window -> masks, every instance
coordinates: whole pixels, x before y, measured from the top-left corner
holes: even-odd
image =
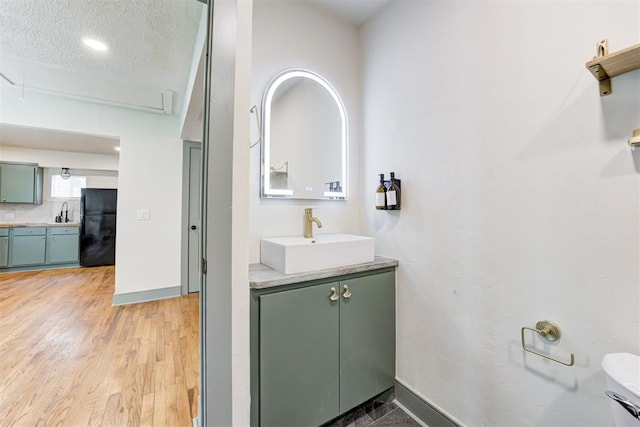
[[[86,176],[72,176],[64,180],[60,174],[51,174],[51,198],[80,198],[81,194],[81,189],[86,187]]]

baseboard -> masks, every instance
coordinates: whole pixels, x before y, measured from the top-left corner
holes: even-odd
[[[412,389],[396,379],[395,392],[395,397],[398,402],[423,422],[430,427],[463,427],[463,424],[457,421],[430,402],[429,402]]]
[[[181,295],[181,286],[174,286],[176,287],[171,287],[135,292],[128,293],[114,294],[113,299],[113,306],[125,305],[164,299],[179,296]]]
[[[77,263],[52,264],[46,264],[30,266],[14,267],[5,267],[0,268],[0,273],[22,272],[29,271],[53,270],[57,269],[80,268],[81,266]]]

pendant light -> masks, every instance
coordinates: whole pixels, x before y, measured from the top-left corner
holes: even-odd
[[[63,180],[64,179],[68,179],[72,176],[71,175],[69,168],[67,168],[63,167],[60,174]]]

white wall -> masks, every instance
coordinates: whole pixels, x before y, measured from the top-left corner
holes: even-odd
[[[583,65],[595,55],[596,41],[608,37],[612,52],[639,42],[638,2],[585,2],[407,1],[391,3],[363,28],[364,176],[371,179],[363,198],[364,230],[376,238],[377,253],[399,259],[397,290],[397,377],[404,383],[466,425],[507,426],[579,426],[612,424],[600,363],[604,353],[624,351],[639,353],[639,190],[640,152],[632,153],[625,141],[640,124],[640,71],[614,78],[612,96],[600,98],[597,83]],[[564,333],[558,345],[537,347],[565,360],[574,351],[577,365],[568,368],[522,351],[520,344],[520,328],[544,319],[554,320]],[[403,183],[402,211],[388,212],[374,210],[375,174],[394,170]]]
[[[202,142],[203,130],[204,85],[205,61],[205,52],[207,32],[207,24],[208,8],[203,6],[197,34],[195,40],[192,61],[190,68],[189,77],[186,88],[181,115],[181,135],[182,139],[197,142]]]
[[[205,169],[207,198],[203,219],[203,231],[205,238],[202,254],[207,261],[207,272],[204,277],[201,301],[207,308],[201,311],[203,357],[202,374],[203,413],[199,424],[209,426],[248,426],[250,408],[248,246],[249,238],[249,122],[251,75],[252,0],[223,0],[212,2],[210,12],[210,42],[207,54],[211,83],[208,96],[215,101],[210,103],[208,124],[203,152],[207,156]]]
[[[290,68],[304,68],[317,72],[328,80],[336,89],[344,101],[348,115],[350,144],[349,157],[349,201],[318,201],[259,199],[260,146],[256,145],[251,151],[250,164],[250,216],[249,255],[251,263],[260,262],[259,241],[261,237],[296,235],[302,235],[304,207],[314,207],[314,214],[321,219],[323,226],[316,234],[343,232],[359,233],[360,194],[360,83],[359,36],[356,28],[309,4],[297,1],[255,1],[253,9],[252,103],[261,106],[263,92],[270,80],[283,70]],[[254,142],[257,138],[255,132],[251,137]]]
[[[116,251],[116,293],[120,294],[180,286],[180,236],[182,143],[179,137],[180,119],[176,116],[167,116],[55,97],[27,91],[24,101],[20,100],[20,90],[0,84],[0,122],[19,125],[34,126],[95,134],[120,136],[118,212]],[[150,221],[136,221],[136,211],[143,208],[150,210]]]

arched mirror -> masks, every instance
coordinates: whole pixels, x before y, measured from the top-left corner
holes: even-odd
[[[348,138],[346,110],[340,96],[332,85],[320,75],[311,71],[299,69],[291,69],[278,74],[268,85],[262,99],[261,197],[270,197],[300,199],[346,199],[347,191],[347,150]]]

